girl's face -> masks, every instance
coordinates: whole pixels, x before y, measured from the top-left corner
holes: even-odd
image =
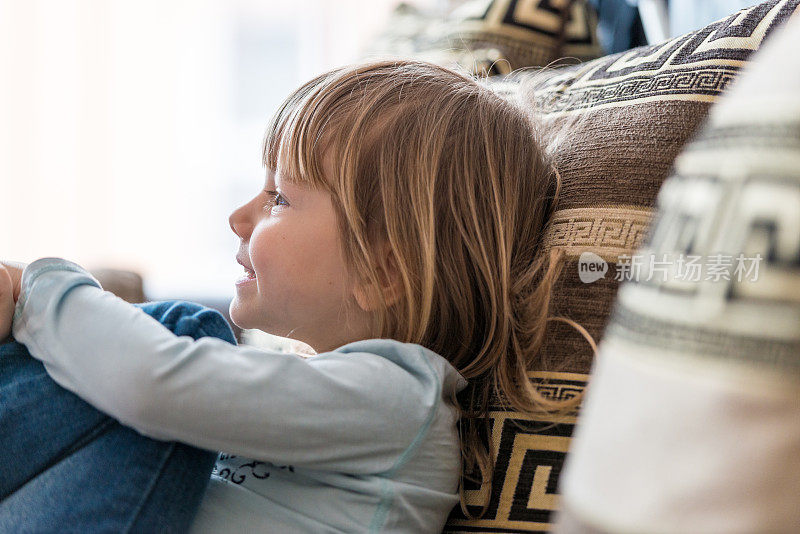
[[[236,259],[244,268],[244,274],[236,283],[236,294],[230,306],[230,314],[234,323],[242,328],[257,328],[279,336],[291,337],[307,343],[318,352],[331,350],[349,342],[370,337],[368,314],[358,306],[343,255],[334,209],[329,194],[280,180],[279,174],[269,171],[263,191],[231,214],[229,224],[242,241]]]

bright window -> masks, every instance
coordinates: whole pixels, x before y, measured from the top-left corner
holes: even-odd
[[[226,222],[230,212],[258,190],[263,181],[259,150],[267,120],[289,91],[310,77],[336,65],[356,60],[384,23],[396,0],[136,0],[0,0],[0,258],[27,262],[42,256],[62,256],[90,267],[103,266],[136,270],[145,277],[148,296],[231,296],[233,280],[241,270],[234,260],[238,242]],[[424,0],[416,3],[435,5],[439,0]]]

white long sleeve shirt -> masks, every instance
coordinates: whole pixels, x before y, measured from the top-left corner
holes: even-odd
[[[53,380],[119,421],[152,438],[179,441],[207,449],[223,451],[193,528],[194,532],[440,532],[450,509],[458,502],[457,487],[460,462],[456,409],[446,400],[467,382],[444,358],[421,346],[384,339],[358,341],[310,358],[227,343],[215,338],[179,337],[145,313],[100,288],[99,283],[78,265],[56,258],[45,258],[32,263],[24,270],[12,335],[43,363]]]

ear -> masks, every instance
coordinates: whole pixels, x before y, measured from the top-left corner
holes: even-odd
[[[381,265],[377,269],[377,274],[380,285],[380,290],[384,297],[387,306],[392,306],[401,298],[402,292],[402,279],[396,258],[388,243],[384,243],[381,253],[382,259]],[[354,290],[354,294],[356,301],[361,309],[367,312],[373,312],[377,310],[379,305],[374,295],[369,291],[368,284],[359,284]]]

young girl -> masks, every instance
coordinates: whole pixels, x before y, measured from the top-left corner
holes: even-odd
[[[544,255],[538,247],[559,187],[556,171],[546,164],[527,111],[473,79],[433,64],[413,61],[381,61],[335,69],[303,85],[286,100],[269,126],[264,149],[265,187],[230,216],[230,227],[242,241],[236,259],[244,269],[229,310],[235,324],[301,340],[318,352],[312,358],[229,344],[205,324],[209,312],[192,306],[182,312],[164,302],[134,307],[107,293],[81,267],[61,259],[40,259],[21,270],[9,267],[8,293],[18,294],[12,334],[61,386],[143,435],[222,452],[192,528],[197,531],[352,532],[439,532],[459,496],[460,479],[471,474],[489,482],[492,450],[485,440],[487,405],[493,397],[529,412],[553,407],[530,386],[525,372],[535,363],[543,339],[551,285],[559,271],[559,256]],[[185,473],[181,477],[207,479],[208,473]]]

